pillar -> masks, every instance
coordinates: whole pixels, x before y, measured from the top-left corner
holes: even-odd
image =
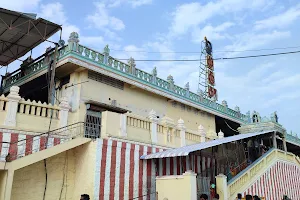
[[[206,133],[204,127],[201,125],[199,125],[198,130],[198,132],[200,136],[200,142],[205,142],[206,140]]]
[[[59,105],[60,109],[59,114],[60,119],[59,120],[59,124],[60,128],[62,127],[66,127],[68,124],[68,114],[70,107],[68,102],[68,98],[66,97],[62,97],[61,101]]]
[[[119,135],[122,137],[127,137],[127,129],[126,131],[127,125],[127,115],[125,114],[120,114],[120,130]]]
[[[149,116],[148,116],[151,122],[151,139],[152,143],[156,143],[158,142],[157,135],[157,123],[158,121],[156,113],[154,110],[152,110],[149,112]]]
[[[8,170],[6,176],[7,176],[6,179],[7,177],[6,181],[4,195],[4,200],[10,200],[11,198],[12,187],[13,183],[14,171],[10,170]]]
[[[276,148],[277,148],[277,141],[276,136],[276,132],[274,130],[273,137],[273,147]]]
[[[217,194],[219,194],[220,200],[228,200],[228,196],[227,183],[227,178],[224,174],[220,174],[216,176],[216,184]]]
[[[184,125],[184,121],[180,118],[178,121],[178,125],[177,126],[180,131],[181,145],[182,146],[186,146],[186,139],[185,134],[186,136],[185,131],[186,129]]]
[[[285,136],[282,138],[284,151],[287,152],[286,138]]]
[[[19,95],[19,89],[21,89],[17,86],[13,86],[10,88],[10,92],[8,96],[6,97],[8,98],[7,111],[6,117],[4,123],[4,125],[9,126],[16,126],[16,117],[18,106],[18,104],[21,98]]]
[[[187,199],[193,200],[197,200],[197,183],[196,176],[198,175],[191,170],[189,170],[184,173],[183,174],[184,179],[186,179],[188,184],[186,185],[189,185],[189,193],[187,193]]]

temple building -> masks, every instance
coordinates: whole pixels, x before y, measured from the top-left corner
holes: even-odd
[[[292,199],[300,198],[300,138],[288,133],[280,123],[276,111],[268,117],[263,117],[255,111],[242,114],[239,107],[230,108],[225,100],[219,103],[201,94],[190,91],[188,82],[184,87],[177,86],[171,74],[165,80],[159,76],[159,71],[155,68],[149,73],[138,68],[133,58],[123,62],[111,57],[109,46],[105,46],[101,53],[81,44],[79,34],[72,32],[66,45],[62,45],[58,48],[48,49],[39,58],[30,60],[17,70],[2,77],[0,104],[0,199],[9,200],[29,199],[64,200],[79,199],[81,194],[88,194],[93,200],[170,199],[199,199],[200,194],[211,195],[213,189],[220,195],[220,199],[234,199],[238,193],[256,195],[266,199],[280,199],[285,195]],[[216,91],[212,88],[209,94],[214,96]]]

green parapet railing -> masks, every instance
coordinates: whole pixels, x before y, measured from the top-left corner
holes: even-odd
[[[296,144],[300,146],[300,138],[299,138],[296,136],[290,134],[286,134],[286,140],[287,142],[291,142]]]
[[[212,101],[190,91],[189,88],[183,88],[173,84],[174,82],[172,78],[167,81],[157,77],[156,71],[151,74],[135,67],[134,59],[130,60],[128,64],[109,56],[109,48],[106,46],[103,53],[98,52],[82,45],[78,44],[78,35],[73,35],[72,41],[69,38],[69,44],[59,50],[59,54],[57,58],[58,62],[61,59],[71,55],[79,60],[83,60],[90,62],[99,67],[136,81],[140,83],[144,84],[165,92],[180,99],[186,100],[200,106],[237,120],[242,123],[248,123],[250,117],[228,107]],[[4,91],[7,91],[13,85],[18,85],[25,80],[46,69],[48,65],[44,63],[44,58],[41,58],[29,66],[26,70],[24,76],[21,76],[21,72],[19,71],[4,78]],[[51,52],[51,56],[53,56],[53,52]]]
[[[71,54],[79,59],[83,59],[109,71],[113,72],[117,74],[131,79],[143,84],[148,85],[172,95],[181,99],[186,100],[193,103],[227,116],[235,119],[243,123],[249,123],[249,117],[239,112],[229,108],[225,106],[202,97],[200,95],[190,92],[189,89],[183,88],[173,84],[175,83],[171,80],[166,81],[156,76],[156,72],[151,74],[144,71],[140,69],[136,68],[134,63],[130,63],[130,59],[128,64],[114,58],[109,55],[109,48],[107,52],[101,53],[97,52],[87,47],[78,44],[78,50],[72,51]]]
[[[42,56],[42,57],[36,60],[24,69],[23,75],[21,69],[21,68],[3,77],[3,88],[4,93],[8,91],[11,86],[21,84],[25,80],[31,77],[48,68],[49,62],[47,64],[45,61],[45,56]],[[61,59],[61,58],[65,57],[68,51],[67,47],[66,46],[61,48],[58,51],[57,60]],[[49,60],[53,59],[54,54],[54,50],[53,50],[48,54],[50,59]]]

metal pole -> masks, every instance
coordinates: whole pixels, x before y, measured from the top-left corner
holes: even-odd
[[[57,61],[58,48],[58,44],[56,44],[54,55],[52,67],[50,79],[50,84],[48,94],[48,103],[52,103],[53,105],[54,101],[53,103],[54,98],[54,94],[55,82],[54,83],[55,72]],[[50,65],[49,67],[51,67]]]

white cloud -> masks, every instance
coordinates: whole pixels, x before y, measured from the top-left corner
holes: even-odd
[[[152,3],[152,0],[129,0],[128,2],[133,6],[131,7],[135,7],[133,8],[138,7],[143,5],[147,5]]]
[[[40,6],[41,10],[40,15],[42,18],[48,19],[56,23],[61,25],[65,23],[66,23],[67,19],[67,17],[66,17],[63,9],[63,5],[61,3],[57,2],[55,3],[44,4]]]
[[[226,30],[234,25],[234,23],[230,22],[226,22],[224,23],[219,25],[215,27],[214,27],[210,25],[206,25],[205,27],[201,28],[197,27],[192,33],[192,38],[195,43],[201,43],[203,40],[205,36],[209,36],[209,40],[218,40],[226,38],[226,34],[224,33]]]
[[[242,51],[249,50],[264,46],[269,44],[275,41],[284,39],[290,37],[290,32],[288,31],[271,31],[273,32],[262,33],[248,32],[236,35],[233,44],[225,46],[224,49],[226,51]],[[242,52],[231,52],[224,55],[227,57],[233,56],[238,54]]]
[[[255,9],[262,9],[266,6],[270,5],[274,1],[262,0],[255,0],[251,1],[243,0],[218,0],[220,1],[209,2],[206,4],[202,4],[197,2],[182,4],[176,7],[176,10],[171,14],[172,18],[172,24],[170,28],[170,34],[175,36],[187,33],[191,28],[195,28],[200,24],[205,22],[214,16],[219,15],[236,12],[248,9],[254,10]]]
[[[122,20],[115,17],[109,15],[109,11],[107,7],[104,3],[103,3],[98,2],[93,4],[96,6],[96,11],[92,14],[87,16],[87,20],[90,22],[91,26],[91,27],[96,28],[101,30],[107,28],[112,29],[117,31],[122,30],[126,27],[125,26]]]
[[[295,22],[300,16],[300,4],[296,5],[298,6],[293,7],[282,13],[274,16],[272,16],[266,19],[258,21],[255,22],[255,29],[260,30],[260,29],[275,28],[283,28]]]
[[[41,0],[1,0],[1,7],[4,8],[9,9],[14,11],[25,12],[31,12],[37,8],[40,1]]]
[[[264,108],[268,108],[276,106],[279,106],[277,105],[284,101],[289,101],[297,99],[300,99],[300,91],[292,91],[294,92],[282,94],[277,96],[274,98],[267,100],[269,101],[263,102],[265,103],[261,106]]]
[[[108,7],[117,7],[123,4],[128,4],[133,8],[140,7],[138,6],[148,5],[152,3],[152,0],[107,0],[105,1]]]
[[[79,33],[80,31],[79,27],[76,26],[68,23],[68,19],[66,16],[64,8],[62,4],[58,2],[54,3],[44,4],[40,6],[41,10],[39,16],[48,20],[52,21],[57,24],[62,25],[63,30],[62,31],[62,38],[65,40],[67,40],[71,32],[75,32],[74,31]]]

